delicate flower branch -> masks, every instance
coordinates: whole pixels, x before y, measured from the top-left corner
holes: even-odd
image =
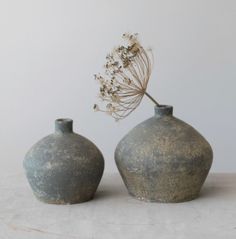
[[[106,57],[105,72],[105,76],[98,74],[95,75],[95,79],[100,83],[100,89],[99,98],[106,103],[106,109],[100,109],[96,103],[93,110],[97,111],[106,112],[117,120],[125,118],[138,107],[144,95],[145,95],[157,105],[160,106],[155,99],[146,92],[147,86],[150,78],[152,67],[152,62],[149,57],[151,50],[147,52],[140,44],[137,38],[137,34],[123,34],[123,38],[127,41],[127,46],[122,45],[116,48]]]

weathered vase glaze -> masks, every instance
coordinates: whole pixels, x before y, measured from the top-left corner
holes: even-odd
[[[143,122],[130,131],[119,143],[115,152],[115,158],[118,169],[128,190],[131,195],[141,200],[163,202],[179,202],[191,200],[197,197],[210,169],[213,157],[213,153],[210,145],[194,128],[173,116],[173,106],[164,106],[155,107],[155,116]]]
[[[73,133],[72,125],[73,121],[70,119],[59,119],[55,121],[55,133],[44,138],[33,146],[26,155],[23,163],[29,183],[35,195],[39,200],[47,203],[62,204],[69,204],[85,202],[93,198],[102,176],[104,168],[104,160],[102,155],[98,148],[90,141],[83,136]]]

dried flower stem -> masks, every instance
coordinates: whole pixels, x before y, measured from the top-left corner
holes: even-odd
[[[149,93],[145,92],[144,94],[152,101],[158,106],[160,106],[160,105]]]

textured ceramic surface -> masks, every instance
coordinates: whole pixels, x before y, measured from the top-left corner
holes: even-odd
[[[115,158],[117,166],[125,184],[130,194],[138,199],[148,201],[171,202],[179,202],[191,200],[197,197],[211,167],[213,157],[213,153],[210,145],[194,128],[173,116],[173,107],[169,106],[155,107],[155,116],[143,122],[130,131],[120,142],[117,147],[115,153]]]
[[[90,141],[83,136],[73,133],[72,127],[73,121],[69,119],[58,119],[55,123],[55,133],[44,138],[34,145],[25,156],[24,166],[28,180],[35,195],[38,199],[47,203],[64,204],[80,203],[92,199],[100,182],[104,168],[104,160],[102,155],[98,148]]]

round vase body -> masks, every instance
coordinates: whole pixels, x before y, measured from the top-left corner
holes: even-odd
[[[155,108],[155,116],[143,122],[130,131],[119,143],[115,152],[115,158],[118,169],[128,190],[131,195],[141,200],[163,202],[179,202],[191,200],[197,197],[211,167],[213,157],[213,153],[210,145],[194,128],[182,121],[172,116],[173,106],[161,106]]]
[[[73,121],[69,119],[58,119],[55,123],[55,133],[44,138],[34,145],[28,152],[25,157],[23,165],[30,185],[35,195],[39,200],[47,203],[62,204],[70,204],[84,202],[92,199],[96,191],[102,176],[104,168],[104,160],[102,155],[98,148],[90,141],[83,136],[73,133],[72,128]]]

